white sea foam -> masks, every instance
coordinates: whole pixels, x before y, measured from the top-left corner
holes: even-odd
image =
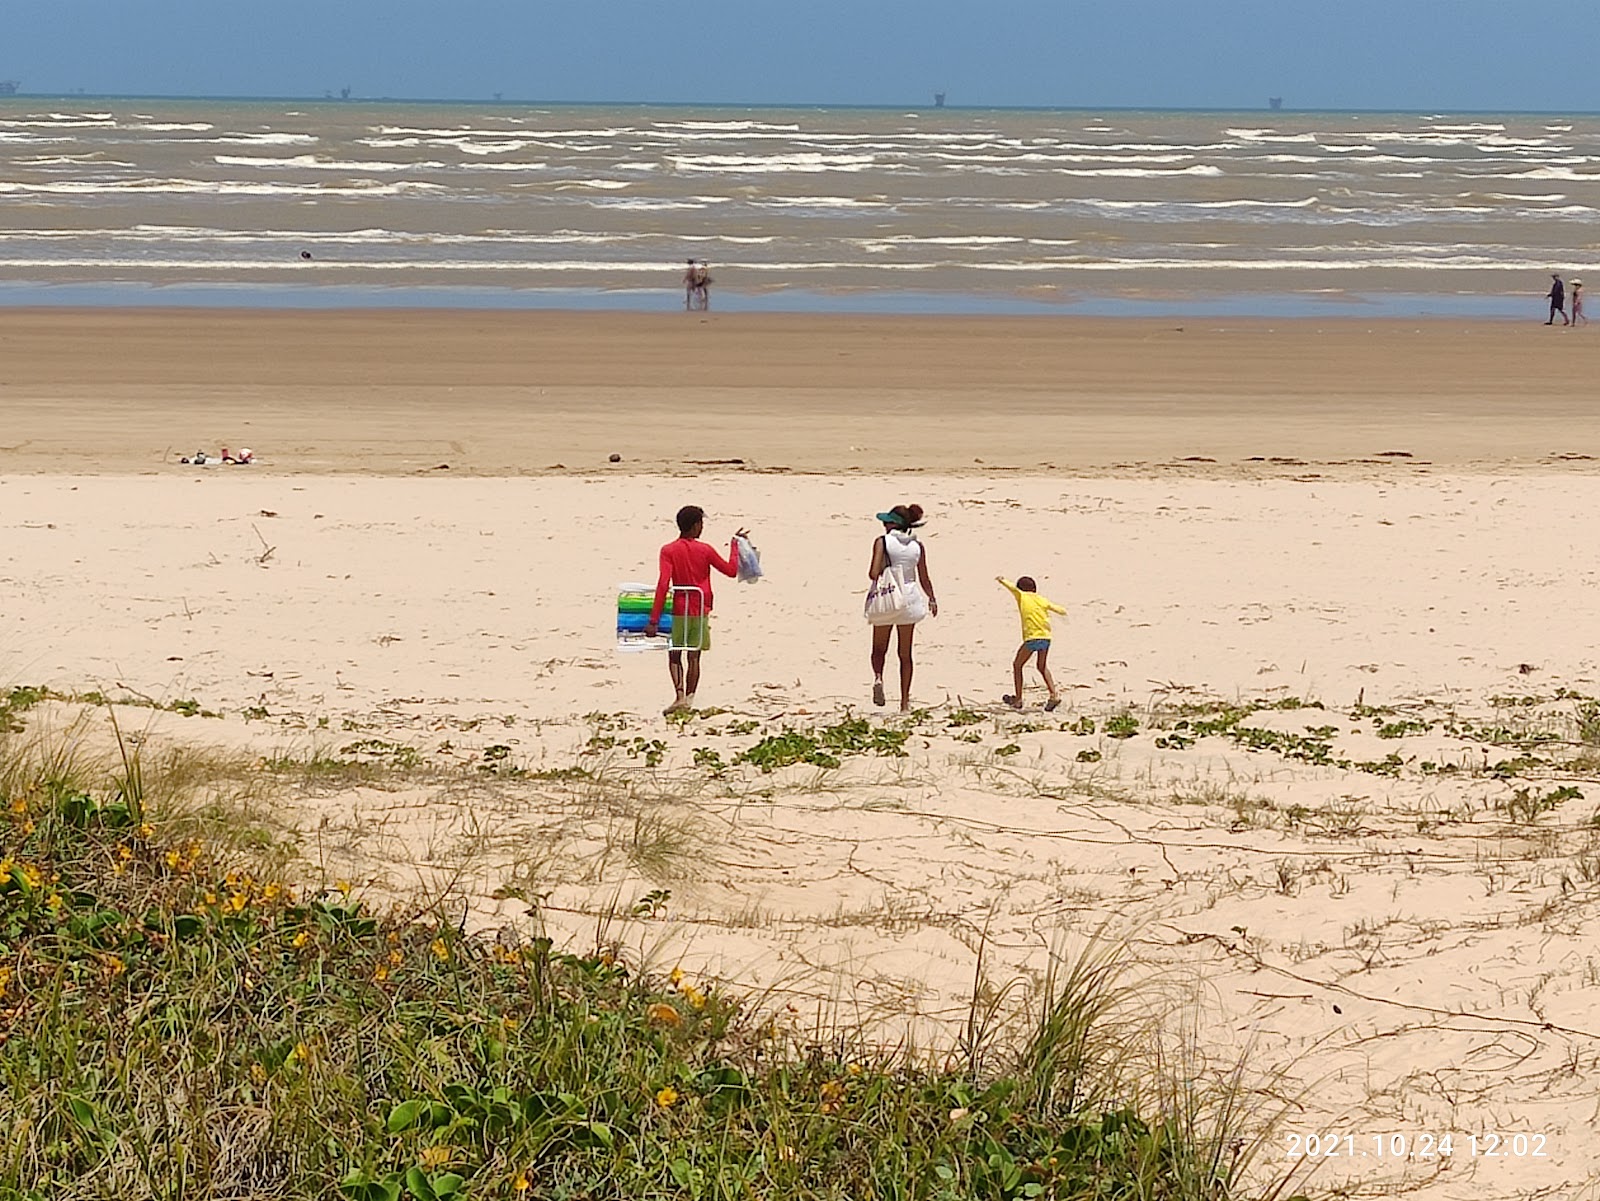
[[[219,144],[258,145],[307,145],[314,144],[320,139],[315,135],[303,133],[279,132],[256,132],[254,133],[228,134],[207,140]]]
[[[437,169],[446,165],[438,162],[410,162],[379,160],[331,160],[312,155],[299,155],[279,158],[273,157],[218,155],[212,160],[220,165],[237,166],[264,169],[302,169],[306,170],[385,173],[401,171]]]

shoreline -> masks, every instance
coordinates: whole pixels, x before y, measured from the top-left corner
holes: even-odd
[[[864,288],[821,289],[791,286],[740,289],[723,285],[714,294],[718,313],[863,316],[1020,317],[1297,320],[1304,319],[1425,319],[1523,322],[1538,314],[1538,303],[1520,292],[1472,291],[1421,293],[1374,288],[1207,289],[1125,287],[1112,293],[1070,288],[970,291]],[[0,282],[0,312],[13,309],[115,310],[130,309],[289,311],[390,311],[419,312],[480,311],[584,313],[668,313],[681,311],[681,296],[673,286],[506,287],[436,284],[385,286],[352,283],[116,282],[70,280]]]
[[[258,474],[401,476],[429,472],[490,476],[699,473],[711,470],[817,473],[1243,474],[1450,468],[1581,469],[1600,458],[1588,396],[1598,341],[1579,332],[1500,322],[912,316],[454,311],[15,310],[0,315],[7,365],[0,377],[0,407],[6,415],[0,474],[178,472],[180,455],[250,446]]]

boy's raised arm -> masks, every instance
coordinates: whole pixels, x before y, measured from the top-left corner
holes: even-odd
[[[995,579],[1015,597],[1019,591],[1013,583],[1007,580],[1002,576],[996,576]]]

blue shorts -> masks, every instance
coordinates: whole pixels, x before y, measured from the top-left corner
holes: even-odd
[[[1028,653],[1032,653],[1047,652],[1050,648],[1051,644],[1051,640],[1047,638],[1041,639],[1032,639],[1028,640],[1023,643],[1023,650]]]

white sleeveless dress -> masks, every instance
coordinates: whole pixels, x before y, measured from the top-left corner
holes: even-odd
[[[889,531],[884,536],[884,543],[889,565],[888,569],[896,572],[902,585],[907,604],[906,616],[899,624],[916,624],[929,614],[927,597],[921,586],[918,568],[921,562],[923,549],[913,532]]]

